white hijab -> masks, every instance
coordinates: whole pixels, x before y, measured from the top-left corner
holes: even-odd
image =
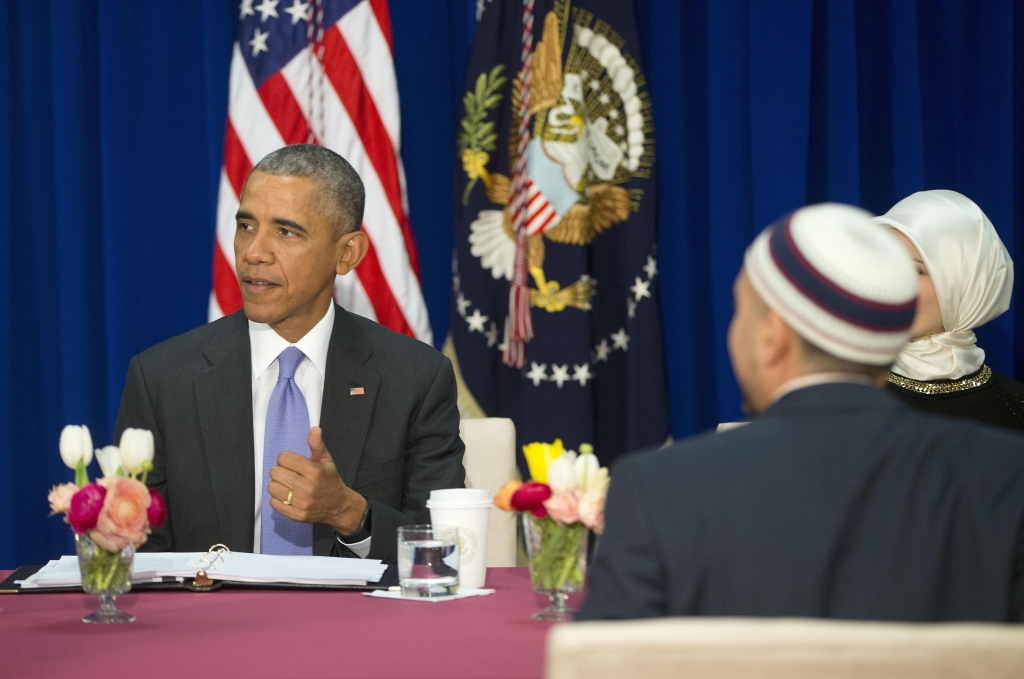
[[[932,190],[915,193],[896,204],[885,215],[875,218],[875,222],[894,228],[906,236],[919,252],[933,284],[945,331],[910,341],[897,357],[892,368],[893,372],[920,381],[956,379],[973,373],[982,367],[986,353],[976,345],[975,329],[1009,309],[1013,283],[1013,262],[989,219],[973,201],[957,192],[946,190]]]

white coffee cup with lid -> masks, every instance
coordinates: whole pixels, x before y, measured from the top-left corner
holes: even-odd
[[[460,551],[459,586],[469,588],[481,588],[485,586],[486,572],[487,538],[490,515],[493,504],[492,497],[489,491],[485,489],[455,488],[455,489],[432,490],[426,505],[431,514],[431,524],[437,528],[450,527],[458,528]]]

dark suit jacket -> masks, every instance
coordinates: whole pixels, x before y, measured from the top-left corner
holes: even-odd
[[[745,428],[696,437],[661,451],[626,457],[614,469],[606,510],[607,526],[591,570],[590,592],[580,619],[603,619],[693,615],[791,616],[910,621],[976,620],[993,621],[1024,620],[1024,436],[981,425],[935,417],[908,407],[884,390],[847,383],[809,387],[787,395]]]
[[[254,535],[255,478],[250,348],[247,319],[241,311],[156,345],[131,360],[116,426],[117,439],[127,426],[152,430],[157,448],[148,484],[162,492],[170,508],[165,526],[155,530],[144,548],[155,551],[206,551],[212,544],[223,543],[233,550],[252,551]],[[345,483],[370,499],[372,530],[371,557],[393,564],[396,560],[396,530],[399,525],[430,522],[425,503],[431,489],[464,486],[463,444],[460,438],[455,379],[450,361],[431,347],[337,307],[328,354],[320,423],[324,441]],[[314,525],[314,555],[352,555],[338,544],[331,527]],[[349,395],[351,387],[364,387],[364,395]]]

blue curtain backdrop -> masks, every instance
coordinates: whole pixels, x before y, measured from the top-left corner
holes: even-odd
[[[738,394],[725,351],[731,283],[747,243],[762,225],[806,202],[841,199],[881,213],[907,193],[926,188],[952,188],[971,196],[987,211],[1018,263],[1024,258],[1024,169],[1024,84],[1024,10],[1010,0],[637,0],[638,21],[658,134],[660,254],[664,333],[674,433],[678,438],[739,415]],[[204,323],[209,290],[215,202],[226,107],[228,67],[238,12],[235,0],[116,1],[13,0],[0,5],[0,566],[42,562],[72,550],[69,529],[57,519],[46,519],[48,486],[71,478],[56,452],[60,428],[67,423],[87,423],[98,445],[108,444],[129,358],[150,345]],[[447,331],[452,239],[452,164],[464,69],[478,0],[390,0],[411,216],[423,267],[424,290],[438,344]],[[1014,309],[978,333],[995,370],[1024,378],[1024,301],[1015,294]]]

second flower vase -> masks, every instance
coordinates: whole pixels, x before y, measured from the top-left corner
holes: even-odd
[[[536,620],[551,622],[571,621],[576,611],[567,605],[568,594],[581,591],[584,585],[587,559],[588,529],[582,523],[560,524],[547,517],[540,519],[525,511],[522,518],[532,584],[535,592],[547,594],[551,605],[531,617]]]

